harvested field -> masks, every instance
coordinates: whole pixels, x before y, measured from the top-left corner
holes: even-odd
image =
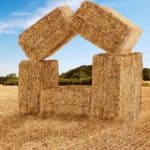
[[[35,149],[42,150],[69,149],[67,150],[74,149],[81,150],[94,149],[106,149],[110,150],[115,149],[128,149],[150,149],[150,87],[142,87],[142,111],[140,119],[141,120],[123,124],[117,123],[109,122],[105,120],[95,121],[89,121],[82,118],[73,118],[75,119],[67,118],[58,118],[54,116],[50,118],[44,118],[28,116],[18,116],[17,113],[18,110],[17,105],[18,104],[17,95],[18,87],[0,86],[0,150],[6,150],[10,149],[17,150],[26,150]]]
[[[0,122],[2,118],[6,116],[9,116],[14,115],[18,113],[18,88],[17,86],[4,86],[0,85]]]

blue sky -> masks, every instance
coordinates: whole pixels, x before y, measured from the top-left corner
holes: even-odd
[[[12,0],[14,1],[6,0],[0,0],[0,60],[0,76],[6,75],[10,73],[18,73],[18,65],[21,60],[27,59],[18,43],[18,35],[22,32],[28,27],[30,26],[43,16],[53,9],[58,6],[67,4],[71,6],[74,11],[78,8],[83,0],[22,0],[24,1],[18,0]],[[112,8],[119,12],[138,25],[143,29],[143,33],[137,45],[135,46],[134,51],[143,52],[144,67],[150,67],[150,18],[150,0],[125,0],[127,1],[119,0],[93,0],[98,4],[104,5]],[[67,44],[59,51],[53,56],[48,59],[58,59],[59,63],[59,67],[60,73],[68,70],[77,66],[85,64],[92,64],[92,56],[98,53],[102,53],[103,51],[81,37],[79,35]]]

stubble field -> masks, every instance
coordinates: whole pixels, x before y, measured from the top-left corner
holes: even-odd
[[[17,97],[18,93],[18,86],[0,86],[0,150],[28,150],[32,149],[45,150],[66,149],[70,150],[74,149],[76,150],[80,149],[84,150],[93,149],[97,150],[98,149],[111,149],[109,150],[116,149],[150,149],[150,86],[142,87],[142,110],[140,120],[122,124],[120,123],[112,122],[104,120],[94,121],[87,120],[83,118],[82,119],[62,118],[53,117],[49,118],[44,118],[29,116],[18,116],[18,101]]]

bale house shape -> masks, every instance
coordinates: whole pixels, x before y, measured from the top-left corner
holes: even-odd
[[[84,116],[101,119],[103,118],[107,119],[126,120],[134,120],[138,118],[140,112],[141,94],[142,70],[142,54],[138,53],[133,53],[132,50],[141,33],[141,29],[111,9],[100,6],[90,2],[83,2],[80,8],[74,14],[68,6],[58,7],[47,15],[20,35],[19,42],[26,54],[31,59],[26,61],[21,61],[19,68],[19,109],[21,114],[38,114],[51,116],[52,114],[61,115]],[[50,56],[54,53],[76,35],[78,34],[109,53],[99,54],[93,57],[93,63],[92,86],[59,86],[58,81],[58,62],[55,60],[44,61],[43,59]]]

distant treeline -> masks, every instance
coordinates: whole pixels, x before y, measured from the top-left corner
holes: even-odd
[[[59,84],[62,85],[91,85],[92,81],[92,66],[90,65],[86,66],[81,66],[71,70],[67,72],[60,75],[59,80]]]
[[[59,77],[59,84],[62,85],[91,85],[92,81],[92,66],[90,65],[83,65],[85,66],[81,66],[66,72],[66,73],[61,74]],[[18,76],[17,78],[16,74],[10,74],[5,77],[0,77],[0,84],[5,85],[18,85]],[[150,69],[146,68],[144,68],[143,71],[143,80],[148,81],[150,81]]]
[[[86,66],[81,66],[71,70],[67,72],[60,75],[60,85],[69,85],[73,84],[72,85],[76,84],[81,85],[91,85],[92,81],[92,66],[90,65]],[[150,81],[150,69],[148,68],[144,68],[143,71],[143,80],[148,81]]]
[[[5,85],[18,85],[18,76],[17,78],[16,74],[10,74],[5,77],[0,77],[0,84]]]
[[[143,71],[143,80],[148,81],[150,80],[150,69],[148,68],[144,68]]]

